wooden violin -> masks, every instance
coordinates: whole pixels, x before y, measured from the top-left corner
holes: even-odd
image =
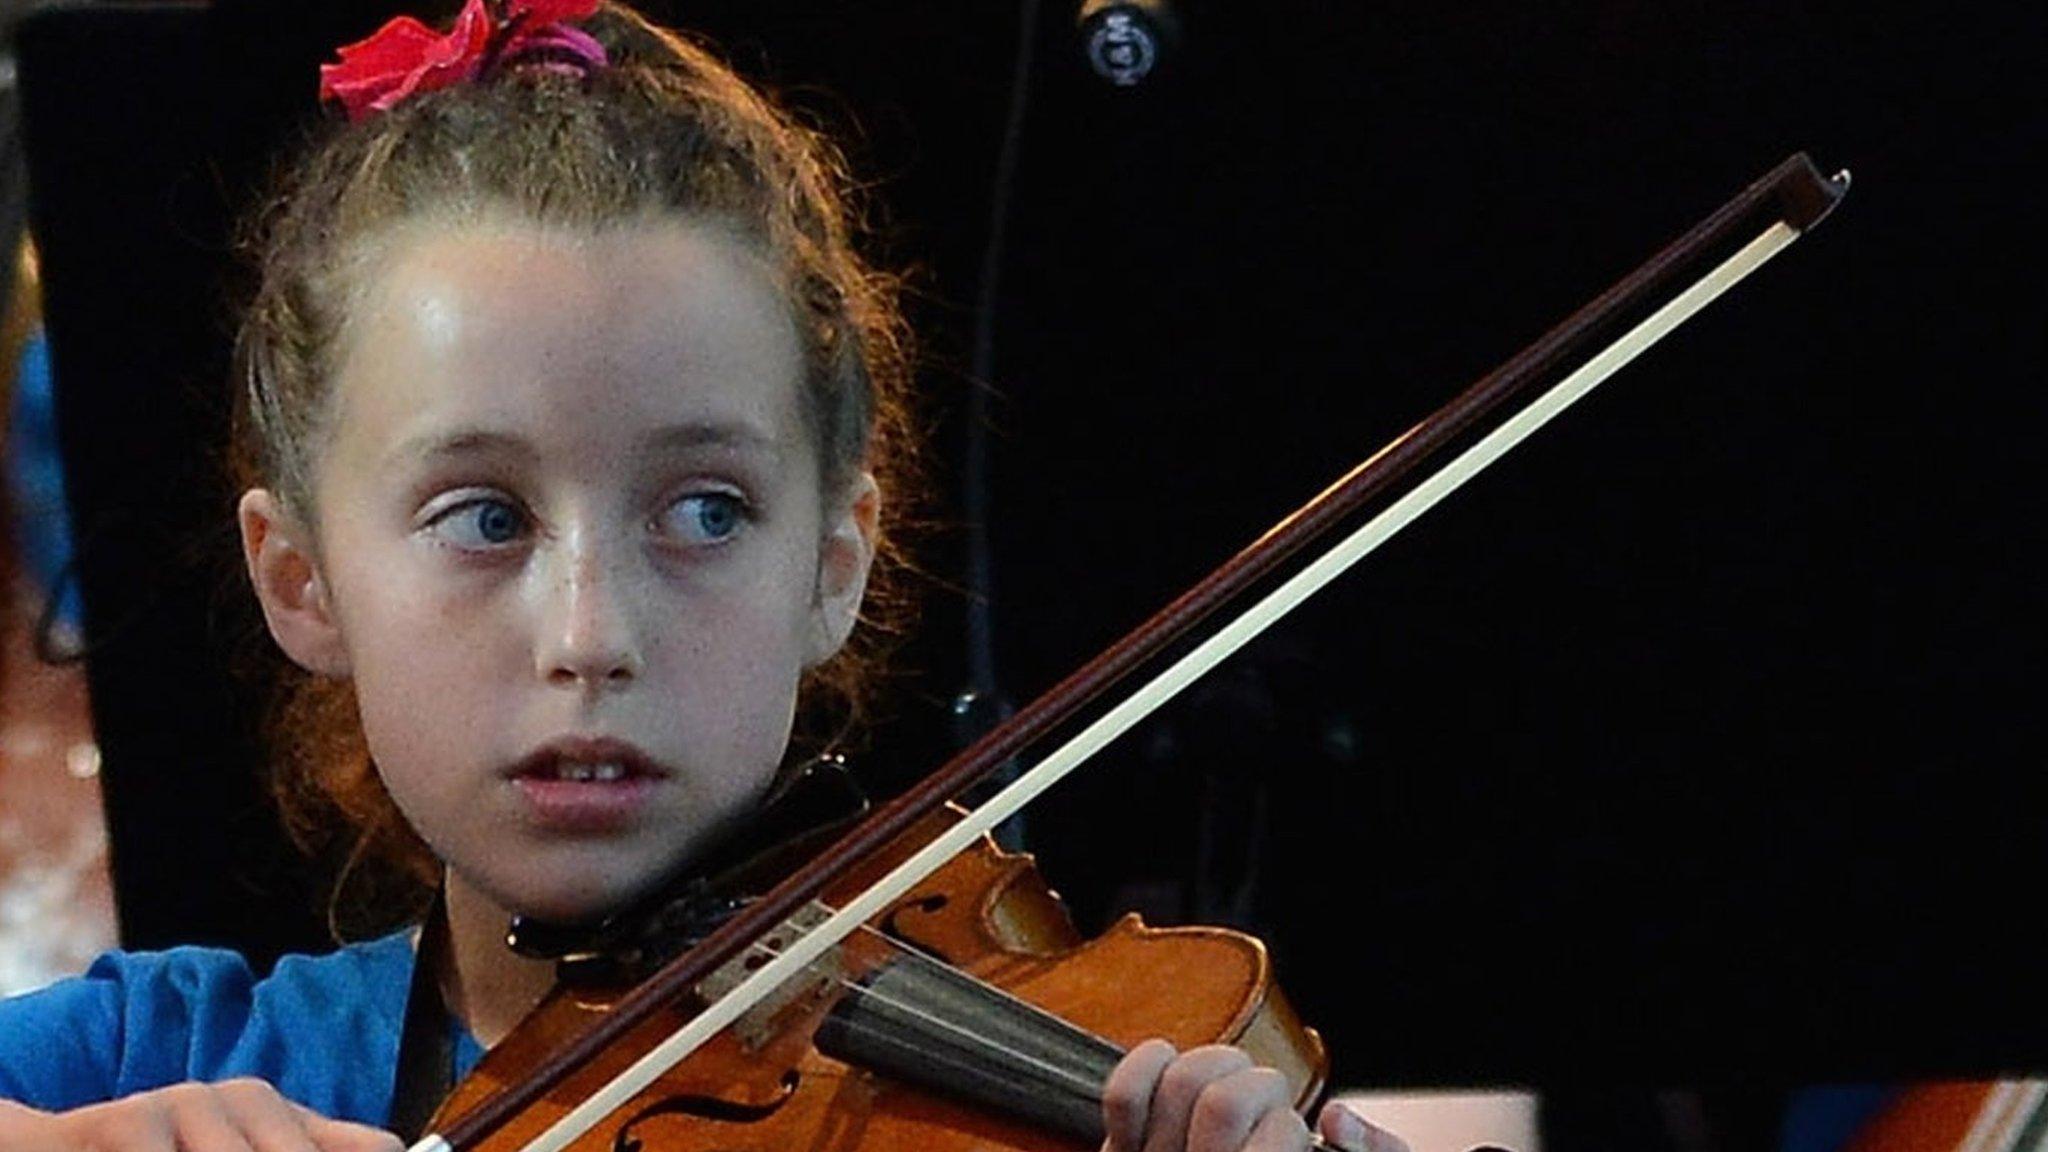
[[[1826,216],[1848,187],[1800,155],[1788,159],[1594,301],[1366,461],[1083,668],[732,913],[693,946],[643,980],[562,985],[459,1086],[414,1152],[692,1147],[727,1152],[779,1149],[1085,1149],[1099,1145],[1101,1081],[1128,1043],[1158,1035],[1182,1045],[1229,1041],[1283,1072],[1304,1107],[1320,1092],[1327,1074],[1321,1041],[1301,1026],[1274,984],[1257,940],[1216,929],[1152,930],[1128,918],[1096,940],[1082,940],[1026,858],[995,852],[985,837],[996,825]],[[952,800],[1055,730],[1075,733],[970,814],[949,807]],[[1104,704],[1107,689],[1172,650],[1179,655],[1129,696]],[[1220,607],[1257,591],[1251,607],[1217,627]],[[1417,482],[1418,464],[1441,455],[1449,462]],[[1311,558],[1306,547],[1342,531],[1337,544]]]
[[[1274,986],[1264,947],[1244,934],[1213,928],[1152,929],[1130,915],[1093,940],[1083,939],[1026,856],[1003,853],[985,836],[717,1036],[575,1146],[631,1151],[684,1146],[751,1152],[798,1148],[869,1152],[910,1148],[1051,1152],[1102,1143],[1102,1083],[1127,1046],[1157,1035],[1184,1047],[1228,1040],[1284,1073],[1303,1107],[1321,1091],[1327,1070],[1323,1047]],[[946,809],[840,878],[811,906],[585,1067],[478,1145],[478,1149],[522,1149],[625,1067],[822,919],[822,908],[847,901],[960,816]],[[453,1116],[513,1083],[558,1046],[610,1012],[632,987],[601,964],[595,981],[566,977],[527,1022],[493,1049],[443,1106]]]

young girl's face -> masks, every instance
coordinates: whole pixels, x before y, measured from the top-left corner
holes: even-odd
[[[872,551],[877,494],[866,476],[842,492],[821,492],[819,454],[799,403],[800,352],[786,303],[752,251],[711,226],[659,222],[588,234],[507,221],[404,229],[378,247],[341,340],[330,429],[317,461],[312,532],[262,491],[244,497],[244,535],[273,632],[301,664],[353,679],[369,746],[391,796],[461,884],[513,911],[573,921],[617,905],[692,853],[761,795],[785,753],[802,670],[832,654],[851,629]]]

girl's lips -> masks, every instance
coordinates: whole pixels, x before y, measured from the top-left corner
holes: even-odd
[[[504,775],[522,797],[531,823],[547,831],[570,833],[602,833],[622,831],[634,825],[648,807],[661,783],[673,775],[669,769],[628,742],[605,737],[572,736],[550,740],[512,765]]]
[[[624,831],[639,822],[651,803],[660,782],[653,777],[631,776],[612,781],[579,781],[528,775],[515,777],[511,782],[524,801],[527,815],[534,826],[548,831],[566,833],[604,833]]]
[[[510,779],[575,780],[600,777],[608,779],[664,779],[674,774],[671,770],[629,742],[608,737],[566,736],[549,740],[511,765],[503,774]]]

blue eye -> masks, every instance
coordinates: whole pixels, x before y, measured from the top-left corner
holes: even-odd
[[[736,535],[749,518],[744,500],[735,494],[718,492],[692,494],[681,498],[669,505],[664,515],[663,530],[693,544],[721,544]]]
[[[479,498],[463,502],[436,517],[431,526],[434,532],[458,547],[476,549],[501,547],[516,541],[527,532],[528,518],[517,506],[503,499]]]
[[[517,511],[508,505],[497,502],[488,502],[474,508],[473,521],[479,536],[490,543],[497,544],[507,543],[516,538],[523,527],[523,519]]]

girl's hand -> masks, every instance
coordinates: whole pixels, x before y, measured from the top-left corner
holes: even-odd
[[[325,1118],[282,1097],[270,1084],[253,1078],[209,1084],[185,1083],[63,1113],[48,1113],[0,1100],[0,1147],[10,1152],[403,1152],[398,1137],[369,1127]]]
[[[1278,1071],[1256,1066],[1241,1049],[1212,1045],[1180,1053],[1164,1040],[1150,1040],[1134,1048],[1114,1069],[1103,1091],[1107,1138],[1102,1152],[1302,1152],[1309,1147],[1309,1129],[1293,1108],[1291,1091]],[[1349,1152],[1408,1152],[1404,1143],[1334,1102],[1323,1110],[1317,1129],[1324,1140]]]

